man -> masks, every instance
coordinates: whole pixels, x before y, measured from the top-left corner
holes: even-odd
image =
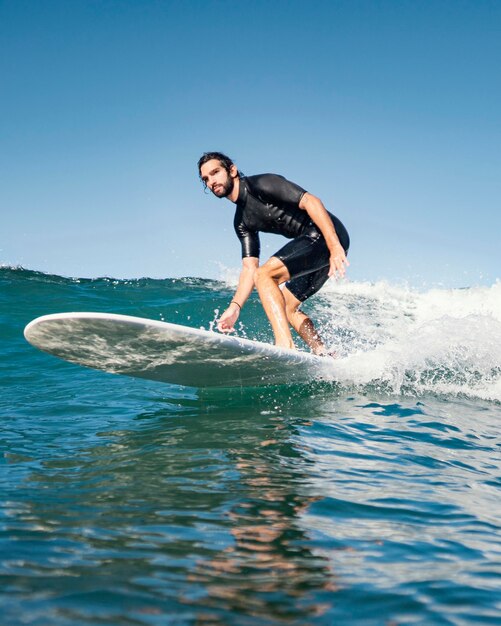
[[[242,246],[242,268],[236,292],[230,304],[218,321],[218,329],[222,332],[232,332],[241,310],[255,286],[273,330],[276,346],[294,349],[289,323],[315,354],[325,355],[326,349],[310,318],[299,309],[301,303],[318,291],[330,276],[344,276],[348,262],[346,256],[349,245],[349,235],[339,219],[327,212],[321,200],[281,176],[270,174],[244,177],[229,157],[219,152],[206,152],[198,161],[199,175],[203,183],[216,197],[228,199],[236,205],[234,227]],[[280,234],[292,240],[279,250],[263,265],[259,266],[259,231]]]

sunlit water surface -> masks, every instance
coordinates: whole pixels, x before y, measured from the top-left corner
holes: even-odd
[[[0,318],[2,337],[0,408],[0,612],[2,624],[39,626],[177,624],[501,624],[501,286],[464,290],[416,292],[385,284],[332,286],[308,306],[339,356],[339,382],[298,386],[204,391],[116,376],[71,365],[34,350],[22,337],[24,325],[39,314],[77,310],[123,313],[208,328],[233,291],[228,283],[195,279],[155,281],[72,280],[11,268],[0,269]],[[242,317],[241,335],[270,341],[270,332],[257,301],[250,302]]]

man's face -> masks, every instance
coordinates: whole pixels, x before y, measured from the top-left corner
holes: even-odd
[[[233,165],[229,174],[218,159],[213,159],[203,164],[200,171],[201,179],[214,195],[220,198],[226,197],[232,193],[234,186],[234,179],[236,175],[236,169]],[[235,169],[235,173],[231,171]]]

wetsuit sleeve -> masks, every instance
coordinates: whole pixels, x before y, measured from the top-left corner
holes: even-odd
[[[306,192],[303,188],[280,175],[274,174],[260,174],[262,175],[252,176],[247,178],[253,193],[263,201],[278,206],[290,207],[297,208],[301,199]]]
[[[241,243],[242,251],[242,258],[249,257],[255,257],[259,258],[260,254],[260,241],[258,232],[249,230],[244,223],[242,218],[241,211],[236,211],[234,222],[235,231]]]

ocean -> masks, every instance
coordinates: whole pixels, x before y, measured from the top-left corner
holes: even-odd
[[[0,270],[1,373],[0,382],[0,623],[7,626],[142,625],[306,625],[501,624],[501,284],[461,289],[416,289],[389,283],[332,283],[305,305],[337,355],[331,381],[273,387],[202,390],[117,376],[69,364],[36,350],[23,339],[24,325],[39,315],[69,311],[100,311],[126,314],[210,329],[233,294],[232,280],[68,278],[3,266]],[[241,315],[238,335],[270,342],[272,335],[257,298],[252,298]]]

